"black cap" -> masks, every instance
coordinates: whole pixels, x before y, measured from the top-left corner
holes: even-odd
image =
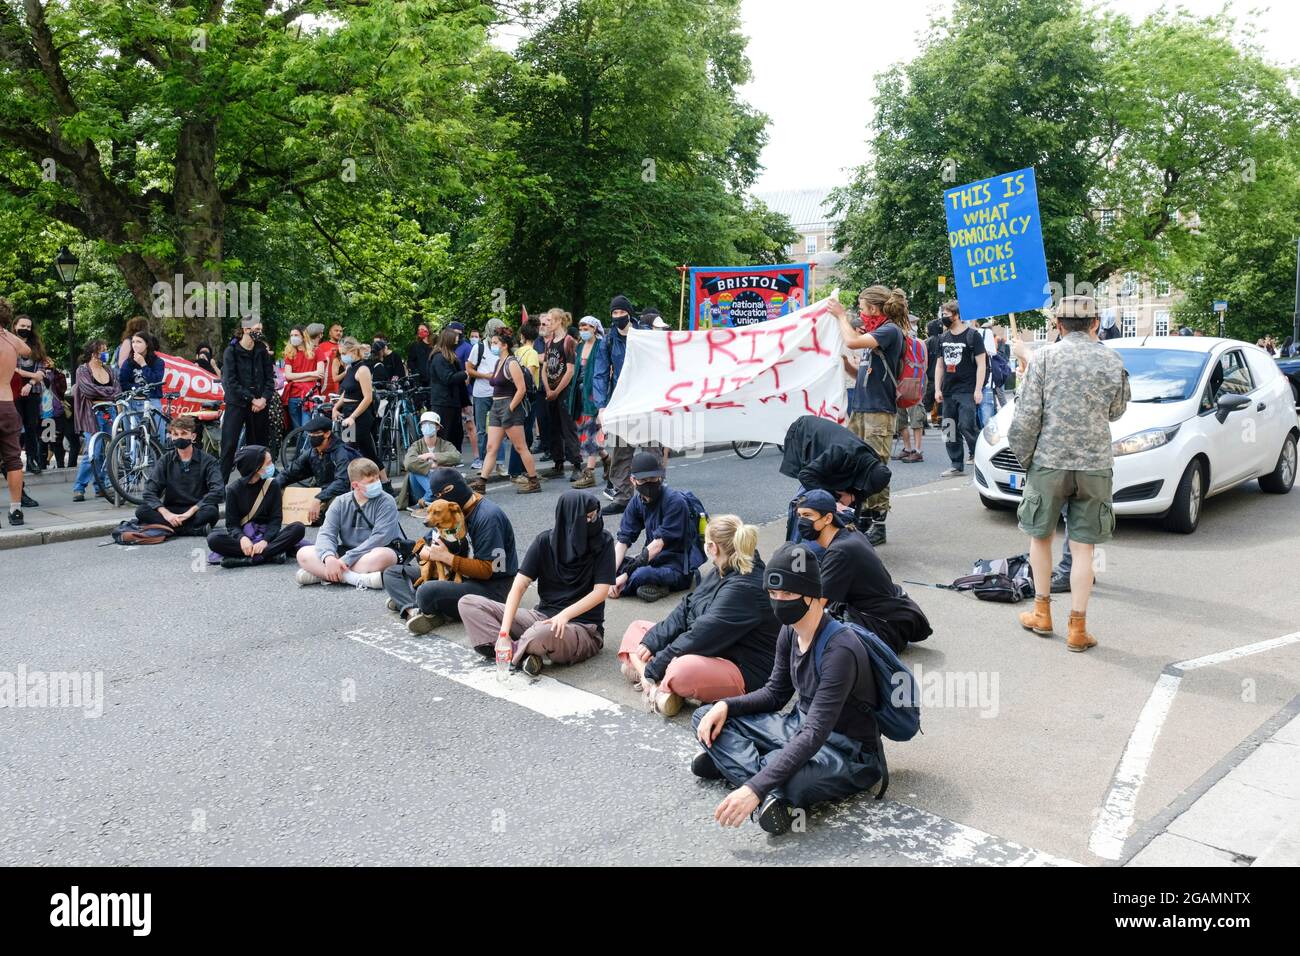
[[[621,310],[626,311],[630,316],[634,311],[630,302],[626,296],[621,294],[613,297],[610,306],[610,312]]]
[[[451,468],[436,468],[428,474],[428,483],[434,498],[453,502],[463,508],[469,501],[473,494],[461,473]]]
[[[239,449],[234,456],[234,464],[240,475],[245,478],[251,477],[254,473],[260,470],[268,450],[265,446],[255,445],[246,445]]]
[[[798,543],[787,543],[778,548],[767,563],[764,575],[764,587],[768,590],[781,590],[813,598],[822,598],[822,589],[820,571],[816,555],[805,545]]]
[[[307,421],[303,427],[305,431],[309,433],[316,432],[327,432],[332,430],[332,423],[331,419],[321,415],[315,415]]]
[[[659,455],[649,452],[639,452],[634,455],[631,464],[631,476],[639,480],[660,479],[664,478],[666,473],[663,461]]]

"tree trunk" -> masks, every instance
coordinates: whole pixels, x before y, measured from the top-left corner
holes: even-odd
[[[181,256],[176,269],[183,282],[216,283],[221,281],[225,208],[216,178],[217,127],[214,119],[192,119],[184,122],[178,136],[174,191],[174,197]],[[205,307],[202,315],[184,315],[184,302],[172,303],[176,321],[166,324],[175,346],[183,349],[185,355],[192,355],[199,343],[207,341],[217,352],[223,335],[223,319],[232,318],[231,308],[238,305],[238,297],[233,304],[227,299],[225,314],[214,315]]]

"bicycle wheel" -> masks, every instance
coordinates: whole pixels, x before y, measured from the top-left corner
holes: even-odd
[[[747,441],[745,442],[732,442],[733,451],[743,460],[750,460],[756,457],[762,450],[766,443],[762,442]]]
[[[293,428],[282,440],[278,455],[279,467],[288,468],[292,463],[308,446],[307,433],[303,427]]]
[[[405,449],[397,450],[397,446],[400,441],[399,425],[393,413],[389,411],[381,422],[377,447],[381,459],[380,466],[391,479],[396,473],[403,460]]]
[[[143,494],[147,477],[163,453],[158,443],[144,428],[120,433],[112,440],[106,452],[109,479],[114,489],[121,498],[135,505],[144,504]]]

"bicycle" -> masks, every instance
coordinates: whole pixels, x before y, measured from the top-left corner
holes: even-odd
[[[288,468],[297,457],[307,450],[309,446],[306,429],[300,426],[292,429],[281,439],[278,456],[281,468]],[[338,393],[322,394],[318,388],[314,387],[303,399],[303,409],[304,421],[318,415],[329,417],[338,398]]]
[[[377,446],[381,459],[380,465],[390,477],[400,472],[406,452],[419,436],[418,415],[412,397],[420,387],[418,375],[411,375],[376,387],[376,396],[379,403],[379,435]]]
[[[745,441],[741,442],[732,442],[733,451],[743,460],[751,460],[761,453],[763,449],[769,445],[772,445],[783,452],[783,444],[779,443],[771,443],[760,441]]]
[[[120,394],[114,403],[119,410],[113,422],[110,439],[105,454],[109,480],[119,498],[136,505],[144,504],[143,491],[147,478],[162,454],[166,427],[173,417],[166,410],[161,411],[151,406],[139,407],[139,403],[150,401],[149,386],[139,386]],[[179,393],[162,392],[161,396],[168,410]]]

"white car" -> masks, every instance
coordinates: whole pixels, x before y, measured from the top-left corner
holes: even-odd
[[[1258,479],[1262,491],[1279,494],[1289,493],[1295,479],[1300,424],[1289,381],[1265,351],[1242,341],[1205,337],[1153,337],[1111,339],[1104,344],[1120,353],[1130,374],[1131,400],[1122,418],[1110,424],[1114,450],[1113,497],[1115,514],[1161,516],[1166,529],[1183,534],[1196,530],[1205,498],[1248,480]],[[1020,503],[1026,472],[1009,448],[1006,436],[1014,415],[1014,402],[1009,402],[982,430],[975,453],[975,483],[985,506],[1005,509]]]

